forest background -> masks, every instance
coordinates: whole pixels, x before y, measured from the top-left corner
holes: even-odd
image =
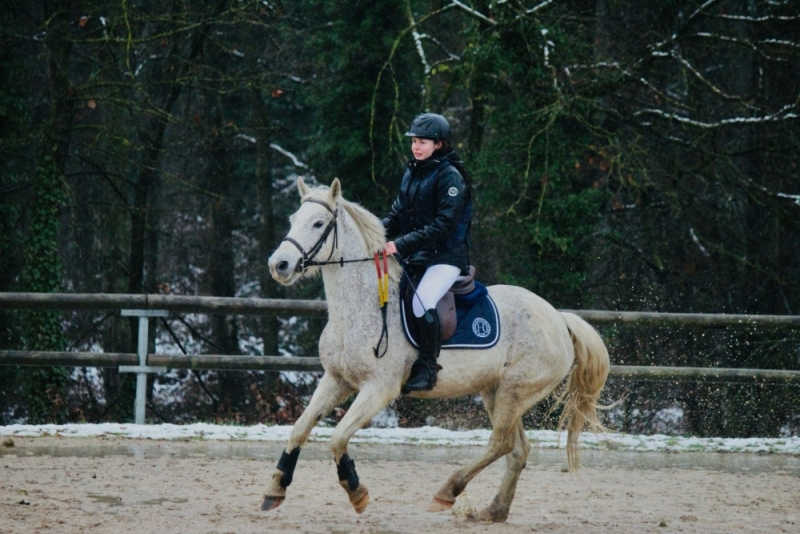
[[[538,293],[559,308],[765,314],[800,314],[800,3],[786,0],[635,1],[631,0],[467,0],[118,1],[5,0],[0,25],[0,291],[176,294],[284,298],[323,298],[319,279],[284,289],[270,279],[265,261],[283,236],[297,199],[293,184],[299,174],[320,185],[340,177],[346,196],[382,216],[395,196],[410,148],[403,134],[415,115],[426,110],[444,114],[453,125],[455,146],[466,162],[476,202],[471,255],[482,282],[518,284]],[[623,430],[720,436],[785,435],[800,431],[797,387],[733,382],[611,382],[607,400],[627,396],[609,416],[610,424]],[[314,382],[315,375],[180,370],[150,379],[148,417],[155,421],[293,422]],[[784,330],[603,328],[615,364],[800,369],[800,333]],[[110,369],[1,367],[0,372],[0,422],[130,421],[134,378]],[[159,326],[159,348],[193,352],[315,355],[321,321],[299,318],[173,315]],[[0,313],[0,349],[135,351],[135,325],[116,313]],[[486,424],[473,400],[450,401],[450,407],[402,398],[394,406],[401,424]],[[550,425],[545,404],[527,416],[528,423]]]

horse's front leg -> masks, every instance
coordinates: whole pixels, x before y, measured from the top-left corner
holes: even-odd
[[[369,499],[367,487],[361,483],[355,469],[355,463],[347,453],[347,446],[350,439],[356,431],[369,425],[373,417],[399,394],[391,395],[385,387],[365,387],[360,392],[346,414],[334,430],[331,437],[331,447],[337,467],[337,471],[340,483],[347,493],[350,501],[357,513],[361,514],[368,505]]]
[[[261,510],[270,510],[279,506],[285,500],[286,488],[291,484],[301,445],[305,444],[312,429],[322,418],[326,416],[341,402],[354,391],[347,383],[325,372],[307,407],[293,427],[287,446],[282,455],[273,476],[270,484],[263,497]]]

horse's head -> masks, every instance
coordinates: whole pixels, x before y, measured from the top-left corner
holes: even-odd
[[[338,202],[341,197],[341,185],[337,177],[329,188],[309,188],[300,177],[297,183],[302,205],[290,218],[291,228],[285,239],[272,255],[268,263],[272,277],[282,285],[290,285],[304,276],[308,268],[308,263],[315,257],[324,260],[332,255],[336,233],[336,221],[338,209]]]

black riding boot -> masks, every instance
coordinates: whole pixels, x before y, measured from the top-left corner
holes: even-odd
[[[412,367],[409,379],[402,389],[403,394],[413,391],[429,391],[436,385],[438,366],[436,362],[440,351],[441,341],[440,323],[438,313],[435,309],[429,309],[425,315],[417,320],[417,327],[419,350],[419,356]],[[429,323],[426,316],[432,318]]]

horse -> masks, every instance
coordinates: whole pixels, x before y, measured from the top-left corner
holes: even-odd
[[[319,339],[319,357],[325,371],[308,405],[295,424],[262,501],[261,510],[272,510],[284,502],[302,448],[314,426],[344,400],[356,393],[355,400],[332,432],[330,444],[339,480],[357,514],[365,511],[369,501],[368,488],[359,478],[346,447],[356,431],[369,425],[374,416],[401,395],[401,389],[418,354],[401,331],[399,281],[402,269],[392,255],[389,265],[389,304],[381,310],[373,256],[387,245],[381,221],[361,206],[344,198],[338,177],[330,186],[308,187],[301,178],[296,181],[301,201],[299,209],[290,217],[290,232],[268,260],[271,276],[284,286],[321,272],[328,309],[328,321]],[[487,449],[479,458],[453,473],[432,498],[429,511],[448,511],[472,479],[491,463],[505,455],[507,465],[495,498],[474,520],[506,522],[521,471],[525,467],[530,448],[521,420],[522,415],[562,384],[556,401],[563,406],[558,428],[567,430],[567,461],[570,472],[578,468],[578,436],[584,429],[603,430],[597,414],[599,397],[609,371],[609,355],[601,337],[590,325],[573,313],[559,312],[539,296],[521,287],[498,285],[487,287],[501,319],[502,335],[494,347],[481,350],[458,349],[442,350],[437,362],[442,366],[434,390],[410,393],[419,398],[453,398],[479,393],[493,426]],[[382,358],[375,344],[385,344]]]

